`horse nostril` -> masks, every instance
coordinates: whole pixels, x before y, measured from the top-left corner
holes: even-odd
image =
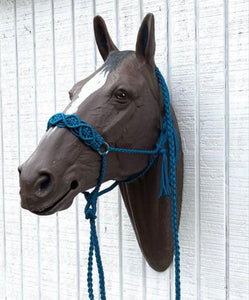
[[[70,189],[74,190],[75,189],[78,187],[78,183],[75,179],[74,181],[72,181],[70,188]]]
[[[50,187],[51,183],[51,179],[49,174],[42,174],[41,177],[42,178],[40,182],[39,183],[39,191],[41,192],[46,190]]]

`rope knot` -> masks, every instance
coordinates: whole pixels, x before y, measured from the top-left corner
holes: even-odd
[[[162,148],[161,150],[160,148],[159,154],[162,155],[162,163],[161,172],[160,187],[159,198],[163,195],[166,197],[170,196],[170,184],[168,170],[168,161],[167,152],[166,148]]]
[[[85,218],[88,219],[96,219],[96,202],[97,200],[95,194],[89,193],[90,192],[85,192],[83,193],[87,202],[86,206],[85,207]]]
[[[96,219],[97,218],[95,213],[93,209],[91,208],[87,209],[89,210],[85,210],[85,219]]]

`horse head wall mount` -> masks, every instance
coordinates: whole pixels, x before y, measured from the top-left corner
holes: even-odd
[[[74,114],[91,126],[108,142],[108,146],[115,148],[136,149],[154,149],[161,131],[164,113],[163,97],[155,70],[154,55],[155,51],[154,18],[152,14],[148,14],[144,19],[138,33],[135,51],[119,51],[111,39],[103,19],[98,16],[94,18],[94,26],[95,36],[99,51],[105,63],[87,78],[75,84],[69,92],[71,101],[65,109],[63,114]],[[97,185],[101,166],[101,155],[89,147],[67,129],[53,126],[49,128],[41,140],[37,148],[27,161],[19,167],[21,206],[38,215],[49,215],[68,208],[76,195]],[[158,271],[164,271],[172,261],[173,255],[173,246],[170,198],[163,194],[159,197],[162,157],[158,156],[148,171],[135,181],[128,183],[122,182],[142,172],[146,168],[151,156],[110,151],[106,157],[106,169],[103,181],[114,180],[120,182],[119,187],[139,244],[142,252],[150,266]],[[179,156],[176,170],[177,188],[177,217],[179,222],[182,198],[183,170],[183,155],[179,138]],[[179,137],[179,130],[173,108],[171,107],[173,123]],[[169,146],[165,143],[165,150]]]

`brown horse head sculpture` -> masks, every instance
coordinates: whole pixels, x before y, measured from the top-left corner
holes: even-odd
[[[164,112],[162,95],[155,72],[154,54],[155,50],[154,23],[154,18],[152,14],[148,14],[144,19],[139,30],[135,51],[119,51],[109,36],[104,20],[98,16],[94,18],[94,26],[95,36],[99,51],[104,60],[104,64],[87,78],[75,84],[69,93],[71,101],[63,112],[69,114],[75,114],[94,128],[113,147],[133,149],[153,149],[159,136]],[[99,177],[101,158],[99,154],[86,145],[64,128],[53,127],[46,132],[33,154],[19,169],[20,177],[20,184],[21,206],[38,215],[49,215],[68,208],[77,194],[95,186]],[[160,156],[147,173],[142,177],[131,183],[123,183],[119,186],[140,247],[148,263],[157,271],[164,271],[172,261],[173,251],[170,199],[162,197],[158,198],[160,181],[161,161]],[[146,166],[149,160],[149,155],[137,155],[124,153],[110,152],[107,156],[106,171],[104,181],[111,180],[124,180],[142,171]],[[180,141],[179,159],[176,172],[177,180],[178,216],[179,222],[182,194],[182,180],[183,160]],[[174,125],[179,135],[176,119],[172,109]]]

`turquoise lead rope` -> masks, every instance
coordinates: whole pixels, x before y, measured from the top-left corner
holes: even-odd
[[[178,159],[179,145],[176,137],[176,132],[173,126],[173,122],[170,110],[170,101],[169,92],[165,81],[162,75],[156,66],[156,73],[158,78],[159,84],[161,87],[163,95],[165,110],[165,120],[167,124],[165,127],[167,128],[167,133],[169,145],[169,149],[170,171],[169,179],[171,190],[170,194],[171,200],[171,217],[172,221],[173,241],[174,246],[175,268],[175,299],[180,300],[181,296],[180,277],[180,250],[178,234],[178,228],[177,205],[177,197],[176,174],[176,167]]]
[[[169,92],[165,81],[157,66],[155,70],[163,96],[165,114],[163,118],[161,132],[158,141],[153,150],[128,149],[112,147],[106,142],[100,134],[96,132],[92,126],[85,122],[75,115],[66,115],[62,113],[56,114],[49,119],[47,129],[47,131],[50,127],[55,126],[67,129],[95,151],[96,151],[102,156],[100,175],[96,186],[92,192],[83,192],[87,202],[85,209],[85,217],[90,220],[90,241],[88,261],[88,269],[87,278],[89,299],[94,300],[92,272],[93,260],[93,254],[95,251],[95,255],[99,277],[99,285],[101,300],[106,300],[104,275],[95,223],[97,201],[98,197],[110,191],[120,183],[129,183],[144,175],[150,168],[158,157],[162,156],[161,178],[159,196],[160,198],[163,194],[166,197],[170,196],[171,200],[171,216],[173,236],[175,264],[175,299],[180,300],[180,250],[178,236],[177,201],[176,168],[178,159],[179,147],[177,135],[176,131],[174,127],[170,109],[170,101]],[[106,155],[110,152],[119,152],[151,155],[149,162],[145,169],[133,177],[122,181],[116,181],[109,187],[101,191],[100,188],[104,178],[106,163]],[[165,148],[166,143],[168,143],[168,149]]]

